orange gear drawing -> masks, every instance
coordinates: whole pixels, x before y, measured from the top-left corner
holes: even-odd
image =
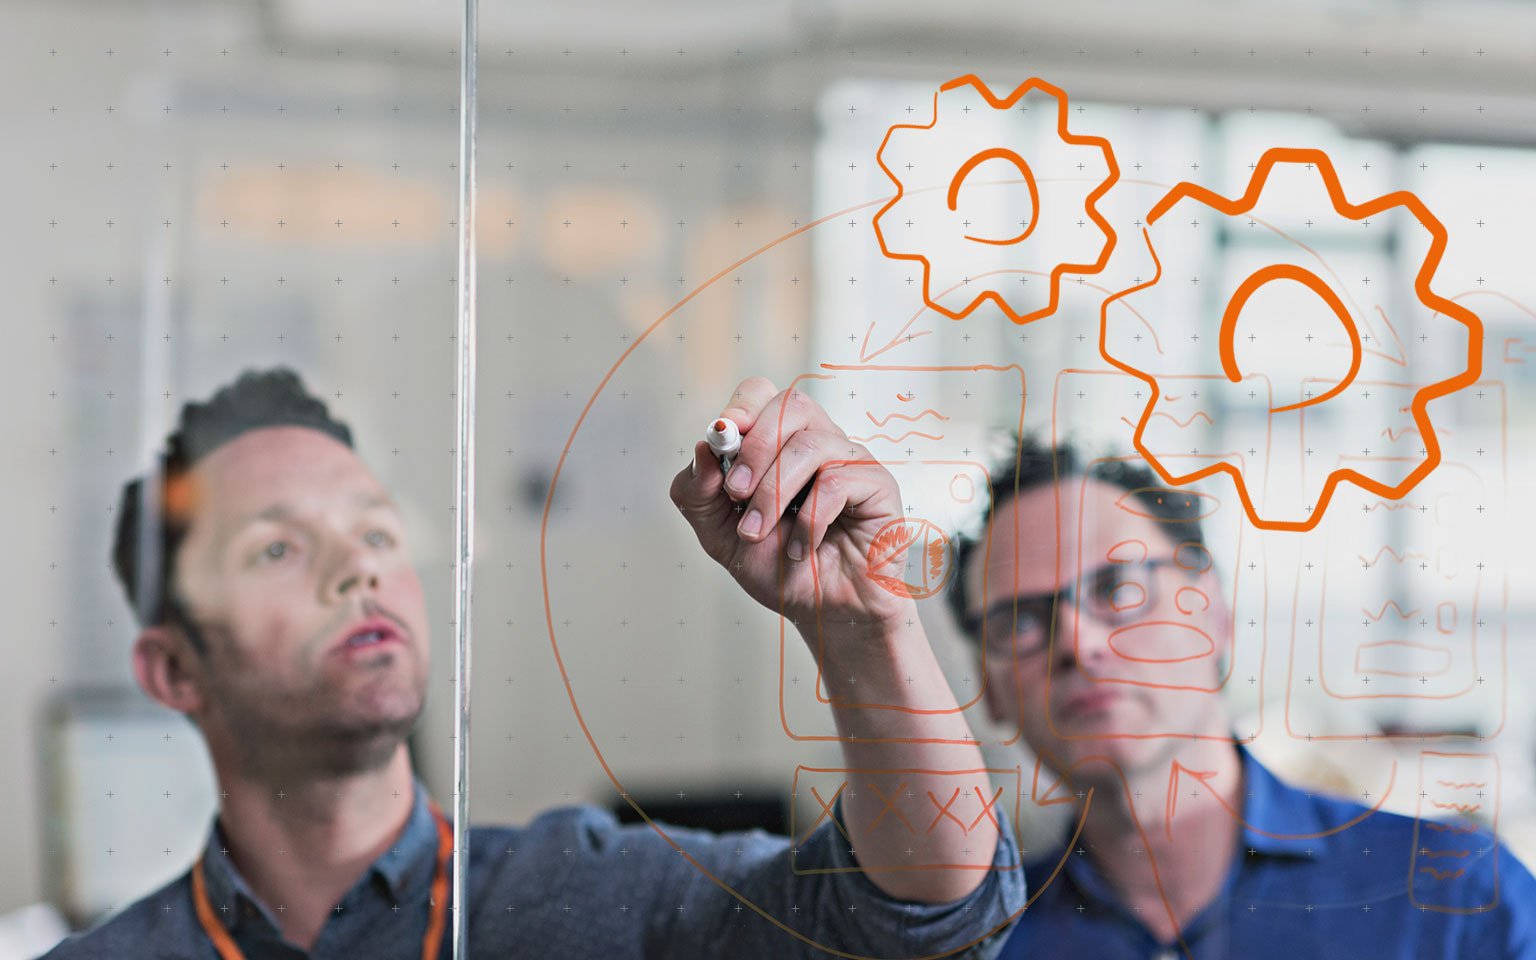
[[[1119,178],[1119,171],[1108,139],[1068,132],[1068,99],[1062,90],[1040,78],[1030,78],[1000,100],[977,76],[968,74],[948,81],[934,94],[933,117],[927,124],[897,124],[889,128],[876,154],[877,163],[896,186],[896,195],[879,210],[872,221],[882,253],[891,259],[920,261],[923,266],[922,298],[929,308],[952,319],[962,319],[987,300],[992,300],[1015,324],[1024,324],[1053,313],[1058,305],[1060,276],[1067,271],[1087,275],[1102,271],[1116,243],[1116,232],[1094,205]],[[1039,90],[1057,101],[1057,134],[1064,143],[1099,147],[1108,166],[1107,176],[1089,193],[1084,203],[1087,215],[1105,237],[1096,259],[1087,263],[1056,262],[1050,271],[1049,300],[1045,307],[1022,314],[1013,309],[999,290],[989,284],[958,312],[935,302],[930,282],[932,264],[929,257],[917,252],[897,252],[890,248],[880,220],[909,194],[902,180],[885,164],[883,155],[897,130],[933,131],[939,119],[939,95],[967,86],[972,87],[996,110],[1009,110],[1031,90]],[[973,169],[987,160],[1002,159],[1017,167],[1029,192],[1034,213],[1039,214],[1039,193],[1034,174],[1025,158],[1005,146],[992,146],[974,153],[951,177],[947,190],[947,207],[954,214],[960,187]],[[1008,246],[1024,242],[1034,230],[1040,217],[1033,215],[1026,228],[1015,236],[998,238],[974,236],[961,232],[964,240],[991,246]]]
[[[1249,521],[1260,530],[1310,531],[1321,521],[1336,486],[1345,479],[1383,498],[1399,500],[1440,464],[1440,445],[1427,413],[1428,402],[1474,383],[1480,376],[1484,333],[1480,319],[1469,309],[1432,291],[1429,285],[1447,244],[1447,230],[1412,192],[1397,191],[1360,204],[1349,204],[1329,157],[1320,149],[1276,147],[1264,152],[1242,197],[1232,200],[1189,182],[1180,182],[1152,207],[1141,230],[1156,269],[1151,279],[1114,293],[1103,301],[1100,316],[1100,354],[1109,364],[1146,382],[1151,395],[1134,430],[1134,446],[1165,482],[1177,487],[1223,472],[1230,474]],[[1414,290],[1420,302],[1468,327],[1467,367],[1458,375],[1429,384],[1416,392],[1411,403],[1412,417],[1424,443],[1425,454],[1419,465],[1394,487],[1355,470],[1343,467],[1329,473],[1317,502],[1304,521],[1268,520],[1258,515],[1240,470],[1228,463],[1217,463],[1183,475],[1174,475],[1143,443],[1143,433],[1161,396],[1156,377],[1112,356],[1107,347],[1108,309],[1113,302],[1159,282],[1163,270],[1148,229],[1182,199],[1191,198],[1230,216],[1252,211],[1276,162],[1313,164],[1318,169],[1336,213],[1357,221],[1396,206],[1405,207],[1431,234],[1432,242],[1414,279]],[[1316,397],[1270,410],[1274,413],[1325,403],[1346,389],[1359,371],[1362,358],[1362,339],[1351,315],[1331,288],[1306,268],[1284,263],[1267,265],[1242,282],[1223,312],[1218,349],[1223,373],[1234,384],[1241,380],[1233,343],[1237,318],[1246,300],[1262,285],[1276,279],[1291,279],[1305,284],[1324,300],[1349,334],[1352,358],[1349,370],[1336,386]]]

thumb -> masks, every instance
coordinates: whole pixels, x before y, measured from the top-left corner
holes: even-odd
[[[704,440],[696,441],[691,461],[674,477],[670,492],[672,500],[691,521],[715,513],[726,503],[720,496],[724,489],[724,476],[719,461]]]

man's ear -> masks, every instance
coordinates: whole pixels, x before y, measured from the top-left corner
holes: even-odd
[[[135,677],[142,690],[151,698],[177,712],[193,716],[201,712],[206,702],[203,689],[204,663],[185,636],[163,625],[155,625],[143,629],[135,641],[132,654]]]

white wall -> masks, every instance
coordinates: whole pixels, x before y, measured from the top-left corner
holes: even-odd
[[[539,560],[547,552],[553,631],[583,717],[615,775],[629,787],[787,783],[795,764],[831,760],[830,747],[790,741],[779,728],[777,624],[708,564],[666,498],[666,481],[737,379],[761,372],[782,383],[822,361],[812,320],[817,276],[809,237],[776,246],[701,293],[614,364],[675,303],[715,272],[822,213],[813,190],[820,94],[841,77],[931,81],[970,71],[1004,77],[1049,76],[1085,99],[1207,108],[1308,106],[1356,132],[1394,141],[1432,136],[1512,143],[1536,138],[1526,17],[1513,6],[1425,6],[1363,5],[1351,21],[1186,4],[1153,17],[1143,5],[1079,4],[1023,18],[1012,4],[965,8],[936,23],[929,7],[831,3],[747,10],[707,23],[662,9],[599,34],[570,32],[558,22],[493,21],[481,51],[480,454],[472,799],[477,821],[520,820],[553,803],[612,798],[556,667]],[[332,4],[10,3],[0,6],[0,117],[7,128],[0,275],[9,294],[0,429],[9,452],[4,520],[15,547],[0,561],[13,628],[0,696],[0,804],[0,910],[42,898],[44,851],[36,746],[44,703],[64,687],[128,683],[129,614],[106,565],[111,504],[188,398],[202,398],[247,365],[292,363],[353,427],[362,452],[405,504],[436,630],[433,689],[417,755],[437,796],[451,796],[451,538],[457,71],[455,9]],[[546,529],[542,529],[544,487],[582,411]],[[826,723],[817,705],[790,697],[797,730]],[[790,635],[787,673],[814,669]]]

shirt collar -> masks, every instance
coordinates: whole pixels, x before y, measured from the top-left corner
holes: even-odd
[[[1316,795],[1284,783],[1259,762],[1243,744],[1236,744],[1243,776],[1243,794],[1240,805],[1241,817],[1240,847],[1236,855],[1239,860],[1247,859],[1252,853],[1285,858],[1304,858],[1321,855],[1331,848],[1337,823],[1325,822]],[[1115,898],[1086,856],[1079,856],[1075,850],[1067,852],[1065,873],[1081,891],[1107,903],[1115,903]]]
[[[405,827],[394,845],[377,859],[371,869],[383,879],[393,896],[398,899],[423,876],[429,878],[435,869],[438,843],[438,828],[430,797],[424,785],[413,777],[413,806]]]
[[[1236,744],[1243,774],[1243,795],[1239,809],[1241,814],[1240,848],[1235,853],[1223,889],[1229,891],[1236,878],[1255,854],[1284,858],[1304,859],[1326,853],[1335,841],[1331,834],[1340,824],[1325,821],[1323,808],[1328,805],[1313,794],[1283,783],[1261,764],[1242,744]],[[1062,876],[1081,896],[1141,927],[1141,921],[1123,906],[1086,853],[1079,856],[1076,848],[1067,852]],[[1187,939],[1198,936],[1200,930],[1217,916],[1218,906],[1214,903],[1187,924],[1182,935]],[[1031,886],[1045,883],[1045,876],[1030,874]],[[1049,858],[1033,864],[1037,872],[1050,865]],[[1336,814],[1326,820],[1337,820]]]
[[[377,875],[397,902],[405,897],[406,891],[430,876],[436,867],[438,831],[428,792],[419,779],[413,778],[413,796],[412,807],[404,828],[394,844],[377,859],[358,883],[363,885]],[[211,826],[209,839],[203,857],[204,878],[210,902],[215,912],[231,926],[248,914],[240,908],[247,902],[271,923],[274,929],[280,927],[271,913],[254,893],[229,856],[226,839],[217,814]]]
[[[1271,856],[1304,858],[1324,854],[1334,845],[1336,828],[1341,824],[1325,822],[1321,803],[1315,795],[1284,783],[1259,762],[1242,744],[1237,747],[1241,757],[1244,781],[1242,841],[1241,855],[1247,856],[1249,850]]]
[[[216,814],[210,830],[210,837],[203,855],[204,882],[209,902],[216,914],[232,929],[249,916],[262,916],[274,930],[279,929],[277,921],[250,888],[230,859],[227,841]]]

